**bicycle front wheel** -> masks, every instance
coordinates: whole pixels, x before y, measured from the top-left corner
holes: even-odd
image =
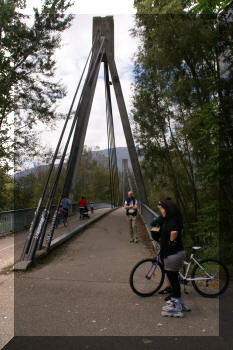
[[[229,283],[229,274],[227,269],[221,262],[216,259],[212,259],[204,259],[199,262],[200,266],[196,264],[192,272],[192,277],[193,279],[192,284],[196,291],[201,295],[205,297],[213,298],[218,296],[224,292],[227,288]]]
[[[130,285],[133,291],[138,295],[143,297],[147,297],[151,296],[158,291],[161,287],[163,283],[164,279],[164,271],[162,265],[154,259],[144,259],[136,264],[132,270],[130,276]]]

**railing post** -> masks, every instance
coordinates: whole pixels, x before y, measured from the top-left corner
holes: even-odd
[[[10,215],[10,232],[14,232],[14,213],[13,211]]]
[[[151,232],[150,227],[150,223],[152,222],[153,218],[158,216],[158,214],[156,213],[150,208],[145,204],[144,203],[140,203],[141,211],[141,213],[140,213],[143,220],[149,236],[150,240],[152,240]],[[154,248],[157,252],[159,243],[152,241]]]

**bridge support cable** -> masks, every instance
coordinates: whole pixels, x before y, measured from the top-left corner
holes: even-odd
[[[128,167],[127,172],[127,176],[130,189],[132,189],[132,190],[137,198],[139,198],[140,197],[138,191],[134,175],[130,170]]]
[[[114,57],[114,24],[112,15],[105,17],[93,17],[93,37],[103,35],[105,35],[106,40],[104,46],[104,51],[107,57],[107,61],[109,68],[114,88],[122,124],[129,152],[134,174],[138,190],[142,202],[147,203],[147,198],[142,176],[137,153],[132,134],[125,103]],[[76,186],[78,169],[79,169],[81,156],[83,148],[82,141],[85,137],[89,114],[88,113],[84,123],[84,127],[80,128],[76,127],[75,136],[74,140],[81,140],[81,142],[77,141],[73,144],[74,151],[72,154],[72,159],[69,163],[69,176],[65,188],[65,194],[72,198]],[[98,40],[95,46],[98,47]],[[86,105],[89,109],[89,104]]]
[[[143,203],[147,204],[147,198],[137,153],[133,138],[125,103],[114,57],[114,24],[112,15],[106,17],[94,17],[93,22],[93,44],[91,52],[91,57],[87,74],[78,104],[61,158],[55,173],[55,177],[49,190],[46,205],[40,217],[41,205],[46,193],[53,168],[62,139],[59,139],[58,145],[54,155],[53,166],[49,172],[47,182],[36,212],[22,255],[22,260],[26,260],[30,263],[34,258],[37,249],[42,248],[49,219],[51,212],[51,208],[54,197],[57,192],[57,188],[63,166],[68,148],[72,137],[71,149],[66,170],[65,179],[59,197],[48,235],[46,239],[46,250],[49,251],[53,235],[60,202],[63,196],[69,197],[72,200],[78,178],[86,133],[101,63],[104,62],[105,92],[108,144],[109,166],[111,193],[111,201],[113,206],[118,206],[120,201],[119,176],[118,172],[112,106],[110,89],[109,72],[115,93],[122,124],[128,148],[139,199]],[[69,114],[70,117],[77,94],[76,92]],[[61,136],[63,137],[65,130],[62,130]],[[65,125],[67,127],[68,117]]]
[[[84,87],[80,105],[76,113],[79,115],[76,126],[76,131],[78,125],[80,132],[85,128],[84,124],[85,120],[85,116],[90,112],[91,107],[87,107],[87,102],[91,103],[93,99],[93,92],[95,89],[99,72],[100,66],[102,59],[103,55],[102,51],[103,45],[105,39],[102,37],[99,49],[95,54],[95,59],[92,59],[90,66],[90,76],[87,82]],[[57,206],[53,217],[49,233],[46,240],[45,249],[49,251],[54,231],[60,203],[61,200],[64,195],[67,196],[66,189],[67,184],[69,180],[70,174],[70,167],[72,164],[72,157],[74,154],[74,147],[73,149],[73,153],[71,152],[64,182]],[[78,139],[79,143],[84,143],[84,139]],[[73,142],[76,141],[74,133]],[[85,110],[83,109],[86,108],[86,113],[81,113]],[[40,238],[43,242],[44,237]]]
[[[89,73],[86,79],[83,90],[76,113],[77,117],[76,122],[73,127],[72,128],[71,137],[73,132],[74,128],[76,123],[76,127],[79,123],[79,122],[83,120],[82,116],[83,116],[82,112],[84,107],[87,103],[87,100],[90,100],[90,91],[91,91],[95,88],[97,80],[98,74],[99,69],[102,57],[101,55],[101,47],[100,49],[97,53],[94,53],[94,58],[93,56],[90,65]],[[49,236],[50,235],[52,231],[52,236],[55,228],[56,219],[60,203],[61,200],[64,194],[64,189],[65,185],[63,184],[62,192],[60,194],[60,198],[57,205],[57,209],[55,211],[52,222],[52,223]],[[48,223],[48,219],[47,222],[41,233],[38,246],[38,249],[41,249],[43,244],[45,234]],[[102,38],[101,44],[100,48],[101,46],[102,47],[104,40],[104,38]],[[66,182],[68,170],[66,173],[65,182]],[[68,141],[67,148],[69,144],[69,142]],[[59,176],[58,178],[57,182],[58,184]],[[70,136],[69,141],[71,138]],[[49,239],[46,240],[49,241]]]
[[[84,145],[85,137],[92,105],[100,66],[104,52],[103,51],[103,43],[100,38],[95,45],[100,44],[95,49],[95,56],[98,57],[98,66],[95,66],[92,62],[90,65],[90,71],[95,67],[95,76],[93,84],[88,87],[83,96],[82,103],[80,107],[79,114],[80,116],[77,122],[75,129],[71,150],[67,168],[67,174],[64,187],[64,195],[72,200],[74,191],[75,191],[78,174],[80,166],[80,163]]]
[[[37,248],[38,243],[42,233],[44,235],[48,222],[51,207],[61,173],[67,151],[74,129],[78,119],[79,119],[79,113],[81,106],[84,102],[84,96],[88,91],[91,86],[96,79],[96,72],[99,68],[102,57],[100,56],[104,41],[104,38],[102,38],[101,43],[99,50],[96,54],[94,60],[92,59],[93,64],[89,71],[89,75],[87,76],[84,88],[84,92],[81,96],[70,130],[63,152],[59,165],[57,169],[53,185],[52,185],[45,208],[42,213],[40,221],[32,242],[31,249],[29,253],[28,260],[33,260],[34,255]],[[55,212],[57,212],[59,207],[60,201],[58,202],[57,209]],[[43,243],[43,238],[42,241]]]
[[[42,193],[40,198],[32,221],[30,227],[27,239],[26,240],[21,256],[21,260],[23,260],[24,259],[26,254],[28,254],[31,243],[38,221],[43,202],[49,183],[55,163],[64,135],[66,129],[72,113],[73,109],[78,93],[84,75],[89,61],[95,44],[96,38],[95,38],[93,42],[93,44],[88,56],[83,70],[78,84],[74,95],[72,101],[71,105],[69,110],[58,141],[49,169]]]
[[[119,176],[118,172],[117,159],[115,141],[114,124],[113,120],[112,107],[109,76],[108,65],[105,57],[104,67],[105,87],[106,109],[107,130],[108,140],[108,147],[109,167],[110,179],[111,201],[112,205],[115,207],[119,205]]]
[[[122,186],[123,204],[126,197],[127,198],[128,191],[131,190],[132,190],[136,198],[140,198],[139,193],[138,193],[135,179],[134,175],[130,170],[128,164],[128,160],[129,159],[126,158],[122,159]],[[140,206],[140,199],[138,202]]]
[[[127,191],[128,187],[126,186],[128,186],[127,179],[128,161],[128,159],[122,159],[122,192],[123,196],[122,201],[124,205],[124,202],[127,197]]]
[[[108,56],[109,67],[115,92],[117,102],[119,111],[126,140],[127,145],[134,174],[136,182],[137,188],[141,201],[146,204],[148,203],[147,198],[146,192],[142,175],[139,162],[137,153],[133,138],[127,111],[124,99],[120,81],[116,66],[115,60]]]

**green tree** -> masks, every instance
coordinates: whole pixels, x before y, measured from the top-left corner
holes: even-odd
[[[196,1],[191,1],[192,9],[193,12],[198,13],[207,14],[211,14],[215,13],[218,14],[222,12],[231,4],[232,4],[232,0],[194,0]]]
[[[55,69],[55,65],[54,54],[56,49],[59,48],[61,40],[61,33],[71,25],[72,15],[65,14],[66,10],[73,4],[68,0],[44,0],[40,10],[34,7],[34,15],[31,17],[22,14],[22,9],[26,9],[26,1],[14,0],[0,0],[0,38],[1,42],[0,53],[0,134],[2,145],[2,149],[6,151],[5,156],[10,155],[6,147],[10,144],[14,150],[14,160],[16,161],[20,151],[26,150],[28,156],[30,151],[34,154],[35,146],[35,132],[33,128],[39,121],[47,124],[57,118],[56,107],[56,101],[65,96],[65,90],[61,83],[54,81]],[[12,113],[14,113],[14,138],[12,138],[12,133],[9,133],[9,126],[13,127],[12,118]]]
[[[88,201],[101,202],[111,202],[110,183],[110,176],[108,166],[108,158],[104,156],[101,152],[97,152],[93,153],[91,149],[85,147],[83,152],[76,188],[74,195],[74,202],[77,203],[81,196],[85,196]],[[2,205],[1,210],[13,209],[32,208],[37,206],[47,175],[49,165],[45,165],[41,166],[35,165],[27,175],[20,174],[15,178],[14,189],[14,208],[8,206],[10,201],[5,201]],[[66,164],[62,171],[52,205],[57,205],[58,200],[61,193],[66,173]],[[54,169],[48,187],[50,189],[54,180],[56,169]],[[46,202],[46,197],[43,204],[44,206]]]
[[[39,152],[38,139],[35,127],[39,122],[50,124],[59,117],[56,111],[56,102],[64,97],[66,92],[61,82],[56,82],[54,78],[56,63],[54,57],[55,50],[60,47],[62,32],[70,27],[73,16],[66,14],[66,10],[70,8],[72,4],[69,0],[44,0],[40,9],[34,7],[34,16],[25,16],[22,12],[26,7],[26,0],[0,0],[0,142],[1,146],[0,153],[1,180],[6,182],[0,183],[5,192],[8,182],[10,169],[19,165],[25,157],[33,157]],[[4,201],[5,194],[1,190],[0,201]]]
[[[212,14],[218,14],[223,12],[228,6],[232,4],[232,0],[134,0],[134,6],[136,9],[138,14],[160,14],[158,15],[165,14],[179,14],[185,11],[187,12],[190,11],[194,13],[205,14],[211,15]]]
[[[203,242],[209,239],[213,248],[216,244],[219,232],[219,219],[220,139],[221,124],[224,123],[225,138],[223,144],[228,140],[228,145],[224,148],[229,155],[227,159],[229,171],[232,166],[231,158],[229,152],[232,141],[230,137],[231,123],[229,119],[229,112],[224,111],[230,103],[228,97],[228,105],[225,100],[225,96],[231,95],[229,87],[231,79],[230,68],[232,64],[232,57],[229,50],[229,45],[231,41],[231,32],[229,21],[225,20],[220,21],[217,16],[204,16],[189,14],[186,9],[188,2],[184,2],[180,12],[175,15],[165,9],[166,15],[159,15],[157,10],[152,5],[163,6],[167,1],[135,1],[137,10],[136,24],[132,34],[139,37],[140,43],[135,59],[135,84],[132,113],[135,125],[135,136],[141,147],[141,151],[144,155],[144,160],[142,164],[149,196],[150,205],[154,206],[160,196],[169,195],[176,199],[184,215],[186,224],[186,233],[196,241]],[[153,15],[145,14],[142,4],[152,7]],[[227,78],[223,76],[221,66],[223,61],[227,63]],[[224,34],[219,34],[222,25]]]
[[[77,202],[83,194],[89,201],[100,202],[111,202],[110,183],[110,176],[108,166],[108,158],[104,156],[101,152],[95,152],[95,157],[91,149],[85,147],[82,157],[81,161],[79,174],[76,187],[76,191],[74,195],[74,198]]]
[[[155,0],[134,0],[134,6],[137,10],[137,14],[162,14],[175,13],[179,13],[183,10],[184,4],[188,4],[189,2],[190,1],[176,0],[159,0],[161,1]]]
[[[7,165],[0,167],[0,194],[1,192],[0,199],[0,211],[12,209],[13,199],[13,181],[12,177],[8,175],[8,169]]]

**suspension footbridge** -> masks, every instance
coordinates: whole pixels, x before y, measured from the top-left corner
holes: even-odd
[[[30,223],[30,230],[15,234],[15,302],[15,331],[17,336],[56,336],[99,335],[148,336],[218,335],[218,300],[210,300],[201,304],[198,295],[190,291],[187,302],[195,311],[179,322],[179,326],[175,330],[171,323],[171,319],[161,321],[160,310],[164,303],[163,298],[157,295],[152,298],[140,298],[132,293],[129,286],[129,272],[138,260],[152,256],[155,249],[149,240],[150,236],[149,224],[156,214],[148,205],[146,192],[131,128],[114,57],[114,26],[113,17],[94,17],[93,22],[93,37],[92,46],[57,144],[40,199],[36,209],[1,213],[0,218],[0,228],[11,225],[13,232],[23,219],[26,226]],[[104,65],[105,96],[111,199],[111,203],[96,203],[95,213],[89,220],[81,222],[77,213],[77,207],[74,203],[68,226],[59,230],[55,230],[57,216],[61,199],[65,196],[72,201],[77,182],[86,133],[100,67]],[[133,179],[129,175],[127,160],[123,161],[123,173],[120,179],[117,163],[113,112],[110,85],[113,85],[133,171]],[[138,226],[139,244],[129,244],[128,228],[120,194],[125,194],[134,181],[139,207]],[[65,178],[55,208],[52,204],[58,189],[58,182],[65,167]],[[85,79],[69,131],[68,126],[84,75]],[[65,145],[59,163],[55,167],[62,141]],[[65,159],[70,146],[70,152],[67,165]],[[54,170],[55,175],[51,183],[51,177]],[[64,139],[65,134],[69,135]]]

